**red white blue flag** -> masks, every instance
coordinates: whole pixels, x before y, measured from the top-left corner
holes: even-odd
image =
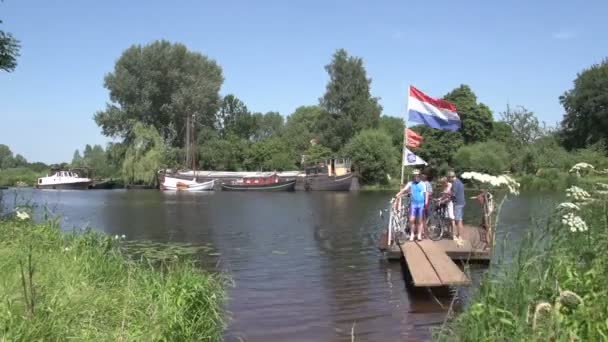
[[[408,101],[408,120],[421,123],[433,128],[445,130],[456,131],[460,129],[461,125],[461,121],[454,104],[444,100],[431,97],[410,85]]]

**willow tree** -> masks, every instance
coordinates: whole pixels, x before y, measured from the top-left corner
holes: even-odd
[[[123,179],[126,184],[137,184],[154,185],[156,181],[156,176],[157,172],[163,165],[165,146],[160,135],[154,127],[140,123],[136,123],[133,128],[133,135],[131,143],[126,151],[122,167],[122,173]]]

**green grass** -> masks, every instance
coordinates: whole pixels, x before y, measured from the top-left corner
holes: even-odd
[[[608,254],[606,250],[608,243],[608,200],[597,193],[594,202],[585,205],[578,214],[587,224],[589,230],[573,232],[561,222],[562,215],[558,214],[531,225],[513,260],[504,260],[487,273],[476,294],[462,313],[442,327],[435,336],[438,341],[608,341]],[[582,300],[582,305],[571,305],[578,295]]]
[[[126,251],[125,242],[97,232],[62,233],[54,222],[35,223],[14,219],[0,220],[0,330],[0,341],[220,341],[225,327],[224,302],[224,282],[221,277],[198,270],[191,260],[178,252],[166,252],[161,259],[131,254]]]

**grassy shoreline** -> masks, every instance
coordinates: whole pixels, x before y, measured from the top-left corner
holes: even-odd
[[[159,261],[141,257],[137,259],[128,255],[123,246],[125,242],[119,237],[112,237],[94,231],[63,233],[57,224],[51,221],[39,223],[15,219],[0,219],[0,340],[49,340],[56,341],[79,340],[113,341],[117,340],[214,341],[221,340],[226,321],[223,309],[225,300],[224,283],[220,277],[199,270],[189,258],[176,254]]]
[[[576,196],[569,196],[575,204],[563,204],[553,216],[532,222],[515,258],[493,266],[492,272],[488,272],[466,309],[441,328],[434,338],[439,341],[597,341],[608,340],[608,291],[606,287],[608,280],[608,254],[604,251],[608,245],[608,200],[605,188],[591,193],[592,197],[582,200]]]

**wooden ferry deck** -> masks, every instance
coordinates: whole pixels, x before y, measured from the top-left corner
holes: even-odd
[[[486,247],[486,243],[482,241],[480,233],[485,233],[481,228],[466,225],[461,233],[462,242],[460,246],[455,240],[445,239],[438,241],[426,240],[415,242],[408,241],[393,245],[387,251],[387,258],[392,259],[398,259],[404,261],[411,276],[412,284],[417,287],[429,287],[458,286],[470,284],[470,280],[453,260],[488,262],[491,257],[491,250]]]

